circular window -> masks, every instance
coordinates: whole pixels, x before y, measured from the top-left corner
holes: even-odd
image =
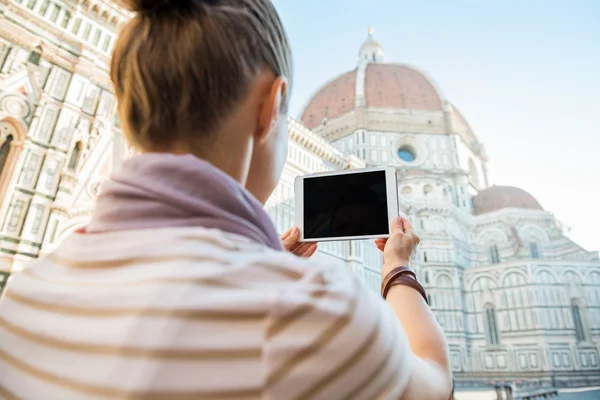
[[[406,162],[412,162],[415,160],[416,156],[414,151],[411,147],[407,146],[403,146],[398,149],[398,157],[402,160]]]

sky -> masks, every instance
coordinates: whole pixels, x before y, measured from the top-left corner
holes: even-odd
[[[600,1],[592,0],[545,1],[533,0],[274,0],[291,40],[295,63],[294,89],[291,107],[292,115],[297,117],[303,106],[321,85],[337,75],[356,67],[358,49],[366,38],[368,26],[374,27],[374,35],[384,48],[386,62],[409,63],[425,71],[441,88],[443,96],[458,107],[487,149],[490,183],[524,188],[569,228],[569,236],[588,250],[600,250]]]

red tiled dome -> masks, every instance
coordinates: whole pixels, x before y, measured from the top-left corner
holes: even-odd
[[[343,115],[353,110],[355,105],[357,69],[343,74],[326,84],[315,94],[305,108],[301,116],[301,120],[308,128],[313,128],[321,124],[325,118],[332,119]]]
[[[365,94],[367,107],[398,109],[428,110],[433,111],[442,109],[442,103],[439,94],[431,82],[420,72],[407,66],[390,64],[369,64],[366,69],[365,84]]]
[[[539,202],[529,193],[519,188],[507,186],[493,186],[479,192],[473,199],[473,206],[474,214],[478,215],[492,212],[506,208],[530,209],[535,210],[544,210]]]
[[[442,109],[442,100],[439,93],[427,77],[415,69],[404,65],[371,63],[366,66],[364,91],[366,107],[390,109],[405,109],[434,111]],[[301,120],[307,127],[313,128],[321,124],[324,118],[331,119],[339,117],[353,110],[355,106],[357,69],[342,75],[322,87],[312,98],[302,113]]]

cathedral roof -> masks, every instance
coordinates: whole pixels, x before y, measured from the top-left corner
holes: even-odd
[[[355,99],[357,76],[357,69],[342,74],[320,88],[307,104],[302,113],[300,119],[308,128],[313,128],[321,124],[325,118],[330,119],[336,118],[345,114],[353,110],[355,106]]]
[[[366,67],[364,77],[364,93],[365,107],[369,108],[442,111],[442,98],[435,86],[423,73],[409,66],[400,64],[389,64],[369,63]],[[310,129],[322,124],[324,119],[333,119],[341,116],[355,109],[355,102],[357,90],[358,69],[342,74],[320,88],[308,103],[301,115],[301,121]]]
[[[478,215],[488,213],[507,208],[529,209],[536,210],[544,210],[539,202],[529,193],[517,187],[505,186],[492,186],[479,192],[473,199],[473,208],[474,214]]]
[[[453,104],[445,98],[437,85],[425,72],[411,65],[385,62],[383,48],[369,29],[369,35],[358,51],[357,68],[336,76],[318,89],[300,112],[299,119],[301,123],[329,141],[339,140],[359,130],[378,132],[403,132],[433,134],[457,134],[466,145],[478,156],[485,157],[484,150],[468,122]]]

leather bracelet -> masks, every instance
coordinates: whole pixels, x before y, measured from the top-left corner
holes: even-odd
[[[382,281],[381,288],[381,293],[383,294],[389,284],[393,280],[397,277],[403,275],[408,274],[412,276],[416,279],[416,274],[414,270],[408,266],[401,266],[391,270],[390,272],[386,274]]]
[[[428,299],[426,293],[424,289],[420,283],[414,279],[405,275],[399,276],[390,282],[387,287],[383,294],[384,300],[386,297],[388,292],[391,287],[399,285],[406,286],[410,287],[418,292],[423,298],[426,303],[429,304]]]

